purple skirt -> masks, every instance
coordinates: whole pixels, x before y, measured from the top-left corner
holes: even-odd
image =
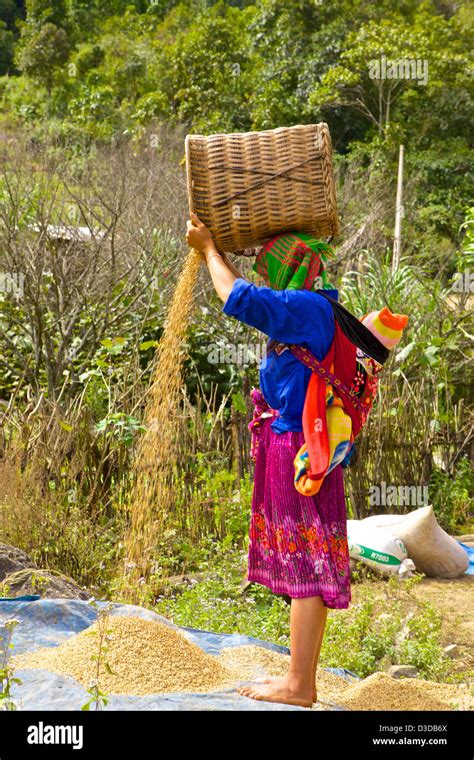
[[[274,417],[261,418],[258,427],[251,519],[249,533],[248,580],[267,586],[272,592],[298,598],[316,596],[321,596],[326,608],[348,608],[351,601],[351,581],[347,533],[347,518],[342,467],[338,466],[326,477],[320,490],[315,496],[303,496],[294,487],[294,458],[304,442],[304,432],[291,431],[276,433],[270,428]]]

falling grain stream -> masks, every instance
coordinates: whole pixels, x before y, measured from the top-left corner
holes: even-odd
[[[133,466],[133,491],[128,498],[129,525],[125,539],[125,562],[122,580],[122,592],[129,601],[137,601],[137,583],[141,578],[148,579],[154,559],[153,555],[156,538],[167,523],[167,517],[173,508],[176,474],[183,363],[185,356],[183,344],[187,328],[193,311],[194,299],[193,293],[202,260],[200,253],[191,248],[177,282],[165,323],[163,335],[157,350],[151,384],[148,392],[144,420],[146,429],[137,445]]]

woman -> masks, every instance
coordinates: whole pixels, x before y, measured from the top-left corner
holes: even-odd
[[[187,224],[186,242],[201,253],[207,265],[217,294],[224,303],[223,312],[259,329],[272,339],[269,348],[276,347],[264,360],[260,368],[260,383],[263,397],[253,399],[257,404],[263,400],[268,416],[260,415],[253,495],[248,566],[248,579],[266,586],[276,593],[291,597],[290,630],[290,665],[288,675],[280,678],[266,678],[238,689],[241,695],[256,699],[308,707],[317,700],[316,673],[329,608],[346,609],[351,601],[350,570],[346,526],[346,511],[342,471],[339,465],[327,475],[319,492],[313,496],[301,495],[294,486],[294,458],[304,442],[301,417],[311,370],[279,343],[304,343],[320,361],[324,358],[333,340],[335,330],[333,308],[328,300],[310,288],[321,276],[325,282],[323,245],[301,244],[296,252],[281,246],[281,235],[257,257],[258,269],[264,276],[267,285],[259,287],[245,280],[227,258],[218,252],[209,229],[193,214]],[[327,289],[325,293],[337,301],[337,290]],[[291,235],[285,237],[286,243],[292,242]]]

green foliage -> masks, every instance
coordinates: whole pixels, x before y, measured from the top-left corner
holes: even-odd
[[[467,336],[461,331],[453,329],[453,324],[463,312],[462,308],[454,313],[449,301],[450,288],[443,285],[440,279],[431,280],[428,272],[421,274],[419,265],[409,264],[407,259],[402,259],[398,268],[392,272],[390,253],[382,259],[367,251],[364,255],[364,263],[360,272],[350,271],[343,276],[342,289],[345,302],[353,313],[362,315],[387,304],[394,313],[404,313],[410,316],[405,341],[395,352],[391,364],[394,378],[404,376],[410,381],[415,381],[421,367],[424,371],[425,380],[430,379],[434,390],[439,399],[437,404],[431,404],[433,426],[446,424],[453,420],[454,411],[446,416],[448,408],[453,410],[453,403],[457,400],[465,374],[459,371],[459,362],[464,359],[463,351]],[[433,320],[434,314],[439,314],[437,322]]]
[[[130,415],[124,413],[116,412],[108,415],[97,423],[94,430],[104,433],[106,438],[113,438],[127,447],[131,447],[135,439],[136,434],[145,430],[145,426],[140,424],[139,420]]]
[[[463,261],[463,265],[474,265],[474,207],[471,208],[467,209],[465,215],[465,219],[461,227],[461,231],[464,230],[465,232],[459,257],[459,262]]]
[[[422,602],[411,615],[406,616],[399,601],[391,600],[389,611],[381,613],[372,592],[368,590],[361,602],[353,606],[350,614],[345,616],[343,622],[334,617],[329,618],[321,652],[321,662],[330,667],[345,667],[363,678],[388,664],[407,664],[417,667],[421,677],[436,680],[443,680],[450,673],[450,663],[443,654],[441,635],[441,616],[430,603]]]
[[[245,357],[241,351],[241,363],[237,361],[239,347],[247,347],[260,339],[248,326],[240,324],[229,337],[229,325],[216,317],[216,305],[217,297],[212,293],[210,306],[202,306],[187,331],[185,348],[188,354],[184,364],[187,389],[193,400],[200,389],[206,398],[211,397],[213,385],[217,385],[219,400],[236,388],[241,388],[244,374],[248,377],[250,383],[258,383],[258,360],[252,361],[253,355],[249,350]],[[223,305],[220,300],[218,309]]]
[[[212,511],[215,534],[219,535],[223,546],[241,541],[243,535],[245,536],[250,517],[252,483],[248,472],[238,484],[236,473],[226,469],[216,469],[216,463],[208,455],[197,453],[197,467],[194,482],[194,497],[198,503],[207,505]]]
[[[70,47],[67,35],[64,29],[48,22],[24,39],[24,43],[16,58],[16,63],[21,70],[39,84],[45,86],[50,93],[56,76],[57,70],[64,66],[68,59]]]
[[[406,171],[416,189],[416,203],[415,214],[410,209],[405,230],[407,242],[422,263],[426,260],[436,264],[444,256],[454,262],[456,246],[460,241],[459,229],[466,217],[466,205],[470,202],[473,177],[470,167],[470,150],[465,140],[456,135],[453,127],[454,134],[445,134],[442,139],[433,138],[430,145],[421,146],[408,154]],[[433,261],[433,250],[435,254]]]
[[[472,513],[472,506],[474,495],[474,477],[471,465],[467,457],[460,458],[453,476],[449,474],[436,465],[433,469],[429,484],[429,495],[439,522],[446,531],[452,535],[461,532],[464,526],[468,523],[469,517]]]
[[[16,20],[20,18],[22,14],[22,9],[21,7],[22,3],[17,2],[14,0],[0,0],[0,20],[4,22],[8,28],[12,29],[16,21]]]
[[[425,601],[420,604],[420,612],[407,620],[407,635],[401,642],[398,649],[399,662],[407,663],[414,666],[430,680],[441,680],[449,674],[449,664],[440,645],[441,636],[442,617],[430,601]]]
[[[51,23],[59,26],[63,25],[67,17],[67,5],[66,0],[26,0],[27,23],[33,26],[40,26],[47,23]]]
[[[410,127],[413,113],[428,112],[430,101],[438,112],[444,105],[443,99],[447,80],[460,89],[467,87],[469,63],[466,50],[456,33],[455,23],[423,8],[410,20],[393,12],[382,20],[372,20],[347,36],[339,64],[332,67],[324,74],[319,85],[310,96],[310,103],[315,106],[345,106],[359,113],[381,133],[388,129],[393,120],[403,124],[403,117],[408,115]],[[402,69],[390,67],[390,62],[408,61],[419,61],[415,68],[408,64]],[[423,125],[432,128],[437,121],[436,116]],[[382,69],[382,56],[389,68]]]
[[[111,572],[120,554],[120,540],[124,526],[120,514],[109,518],[103,508],[98,515],[88,516],[85,508],[74,491],[70,490],[64,497],[64,503],[60,506],[51,502],[41,507],[42,524],[34,525],[30,535],[16,540],[16,545],[22,545],[28,548],[33,559],[39,565],[60,571],[73,578],[81,585],[94,588],[99,588],[106,593],[107,587],[111,580]]]
[[[15,619],[10,619],[3,622],[3,627],[6,632],[4,636],[0,636],[0,711],[17,711],[17,706],[12,696],[11,691],[12,684],[22,685],[22,679],[15,677],[13,668],[9,661],[9,656],[14,648],[14,644],[12,643],[13,631],[20,622]]]
[[[156,59],[153,78],[164,103],[168,103],[166,111],[158,110],[153,115],[187,123],[192,122],[196,130],[206,133],[219,130],[228,131],[244,129],[250,125],[244,104],[252,87],[247,74],[248,48],[248,23],[254,13],[254,8],[240,10],[220,1],[203,9],[197,16],[182,4],[170,13],[164,24],[159,49],[155,47]]]
[[[100,684],[101,677],[104,669],[108,674],[115,674],[110,665],[107,659],[107,654],[109,650],[108,641],[111,630],[107,628],[111,610],[114,608],[112,602],[100,607],[93,598],[88,604],[97,610],[96,624],[98,629],[89,633],[97,639],[97,652],[90,657],[95,664],[95,673],[91,683],[87,691],[90,696],[89,700],[81,706],[81,711],[90,711],[92,707],[97,711],[103,710],[109,702],[108,697],[106,693],[102,691]]]
[[[95,2],[72,1],[65,10],[62,3],[31,0],[15,54],[25,76],[44,86],[42,114],[61,119],[62,133],[72,136],[86,133],[96,139],[109,139],[121,131],[134,132],[154,120],[188,124],[195,132],[210,132],[268,128],[327,119],[336,148],[344,152],[355,140],[370,141],[376,133],[411,146],[406,158],[426,174],[427,193],[437,192],[429,176],[438,161],[444,161],[445,171],[459,171],[459,181],[463,182],[462,170],[445,141],[456,139],[463,153],[470,127],[469,13],[464,7],[440,10],[435,3],[385,0],[375,5],[356,0],[340,0],[320,4],[310,0],[262,0],[258,3],[200,2]],[[390,60],[427,61],[427,81],[419,84],[419,78],[376,78],[370,66],[383,56]],[[7,86],[6,105],[24,118],[30,118],[29,101],[38,99],[35,90],[24,92],[20,107],[15,90],[23,86],[19,79]],[[444,202],[445,187],[439,197],[426,203],[445,215],[445,232],[454,229]],[[49,41],[54,38],[52,25],[67,35],[51,48]],[[419,161],[410,151],[424,151]],[[449,202],[456,203],[455,192]]]
[[[288,638],[288,606],[281,597],[272,594],[262,587],[253,587],[249,593],[243,593],[241,587],[245,562],[245,556],[239,548],[228,544],[224,547],[218,543],[211,547],[211,551],[197,567],[208,574],[209,578],[191,585],[185,590],[174,598],[159,597],[154,607],[155,611],[170,618],[179,625],[186,625],[222,633],[231,633],[237,630],[241,633],[286,645]]]
[[[227,547],[246,545],[250,516],[253,482],[250,473],[246,472],[243,478],[239,481],[235,472],[227,467],[227,458],[217,452],[198,452],[186,461],[186,479],[191,486],[177,494],[174,516],[169,519],[167,530],[157,535],[154,550],[155,558],[155,569],[150,584],[152,589],[155,583],[159,586],[163,577],[184,571],[192,572],[208,563],[217,547],[224,553]]]
[[[15,38],[13,32],[8,29],[6,23],[0,19],[0,76],[4,75],[12,69],[13,63]]]

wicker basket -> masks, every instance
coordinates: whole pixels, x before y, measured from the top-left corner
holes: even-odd
[[[319,123],[243,133],[219,134],[207,136],[187,134],[185,142],[189,207],[211,229],[217,248],[222,252],[231,252],[258,244],[278,233],[293,230],[309,232],[324,240],[329,240],[338,234],[339,228],[331,153],[331,141],[327,124]]]

